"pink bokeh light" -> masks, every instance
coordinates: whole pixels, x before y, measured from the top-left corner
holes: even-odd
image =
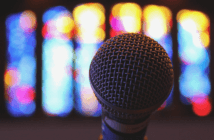
[[[15,93],[17,98],[18,99],[20,103],[25,104],[27,104],[33,101],[35,97],[35,92],[33,88],[29,86],[26,85],[18,88],[17,88]]]

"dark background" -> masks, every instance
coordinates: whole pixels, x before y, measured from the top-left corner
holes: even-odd
[[[79,116],[73,111],[67,118],[48,117],[43,113],[41,105],[41,67],[42,59],[41,61],[42,37],[41,33],[42,25],[42,15],[48,8],[60,5],[64,6],[71,11],[79,4],[91,2],[99,2],[105,7],[106,13],[106,38],[109,38],[109,30],[110,26],[108,20],[111,7],[115,4],[121,2],[134,2],[138,4],[142,7],[149,4],[155,4],[169,7],[173,14],[173,25],[172,29],[173,45],[173,57],[174,71],[175,75],[173,104],[168,108],[153,115],[150,122],[147,133],[149,140],[214,140],[214,115],[213,111],[207,117],[197,117],[192,111],[191,106],[182,105],[179,99],[178,77],[180,72],[179,67],[177,39],[176,14],[182,9],[189,9],[201,11],[208,15],[210,19],[211,29],[210,27],[211,40],[210,49],[211,53],[210,72],[210,76],[211,86],[213,83],[214,77],[212,72],[214,64],[214,59],[212,54],[214,53],[212,42],[214,30],[213,31],[214,23],[214,9],[212,1],[204,0],[197,0],[193,1],[187,0],[149,0],[127,1],[110,1],[106,0],[98,1],[88,1],[56,0],[6,0],[0,3],[0,81],[0,139],[5,140],[28,140],[49,139],[53,140],[57,139],[64,140],[93,140],[97,139],[101,131],[101,122],[100,118],[94,118]],[[4,98],[4,84],[3,80],[6,60],[5,59],[6,46],[5,25],[5,19],[10,14],[20,12],[26,10],[31,10],[35,12],[37,16],[37,45],[36,49],[37,61],[37,81],[36,97],[37,107],[36,112],[31,118],[14,118],[10,117],[6,110]],[[213,91],[211,87],[211,98],[214,98]],[[213,102],[211,106],[214,106]]]

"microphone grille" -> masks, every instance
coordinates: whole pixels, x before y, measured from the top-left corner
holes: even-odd
[[[156,106],[160,106],[168,96],[171,90],[173,83],[173,70],[171,62],[169,57],[163,47],[154,40],[146,35],[135,33],[129,33],[125,34],[119,35],[109,39],[101,45],[93,59],[90,66],[89,74],[91,85],[94,90],[95,94],[99,101],[103,104],[105,102],[113,106],[123,109],[134,110],[138,110],[147,109]]]

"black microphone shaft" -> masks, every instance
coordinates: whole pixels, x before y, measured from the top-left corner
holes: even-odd
[[[103,140],[142,140],[144,139],[148,124],[150,116],[148,116],[139,120],[131,120],[133,121],[127,120],[119,120],[115,118],[112,118],[112,116],[109,116],[108,112],[104,111],[103,110],[102,117],[102,132]]]

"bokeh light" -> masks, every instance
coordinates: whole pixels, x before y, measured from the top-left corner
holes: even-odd
[[[7,46],[6,62],[7,60],[6,68],[4,76],[5,92],[5,96],[7,109],[11,116],[16,117],[31,116],[35,111],[36,107],[35,100],[36,94],[35,90],[36,82],[36,60],[35,56],[36,38],[36,32],[35,32],[37,24],[36,17],[35,13],[29,10],[20,13],[9,15],[6,20],[6,31],[8,45]]]
[[[191,65],[186,66],[186,67],[184,71],[181,75],[179,81],[180,82],[179,87],[180,91],[182,95],[188,98],[191,98],[199,94],[200,93],[204,93],[205,95],[209,95],[211,89],[211,85],[208,76],[204,74],[204,73],[201,69],[201,68],[196,65],[193,66]]]
[[[137,33],[141,32],[141,22],[142,12],[141,8],[138,4],[134,3],[118,3],[112,7],[110,18],[110,23],[111,27],[110,32],[110,36],[112,37],[119,34],[125,33],[129,32],[128,33],[134,32],[132,33]]]
[[[144,21],[143,25],[143,29],[146,35],[150,36],[157,40],[158,40],[167,34],[170,33],[171,27],[173,25],[170,25],[172,21],[172,16],[171,18],[172,13],[171,12],[167,7],[161,6],[151,5],[147,5],[149,6],[144,7],[143,12],[143,21]]]
[[[192,104],[192,108],[194,113],[199,116],[206,116],[210,113],[212,108],[209,95],[210,97],[211,84],[209,78],[209,66],[210,58],[209,53],[210,53],[209,49],[210,39],[209,30],[210,22],[208,16],[203,13],[199,11],[187,10],[185,9],[180,11],[177,15],[178,27],[178,41],[179,45],[178,50],[180,62],[181,70],[182,72],[179,78],[179,87],[181,95],[181,102],[186,105]]]
[[[71,32],[74,27],[74,22],[70,16],[68,15],[69,16],[65,16],[59,17],[56,21],[56,27],[59,32],[63,33],[67,33]]]
[[[42,106],[45,113],[49,116],[57,116],[64,117],[68,115],[72,111],[73,107],[73,93],[72,74],[71,70],[73,66],[72,63],[73,63],[74,55],[73,42],[69,39],[72,39],[74,28],[74,21],[70,12],[65,8],[61,6],[56,6],[58,7],[53,7],[49,9],[44,13],[43,18],[44,25],[42,30],[42,34],[44,38],[42,49]]]
[[[19,83],[20,82],[20,78],[21,78],[19,73],[16,68],[11,68],[7,70],[6,71],[4,75],[4,80],[6,85],[9,86],[13,86]]]
[[[195,96],[191,99],[192,101],[192,106],[193,112],[197,115],[202,117],[205,116],[209,115],[211,111],[212,107],[210,100],[209,102],[209,97],[205,95],[201,94],[196,96]]]
[[[89,116],[93,116],[97,110],[98,108],[98,103],[99,103],[94,94],[92,90],[90,89],[92,88],[87,87],[86,88],[82,88],[81,90],[81,94],[83,95],[80,95],[82,103],[82,108],[83,112]]]
[[[76,41],[83,43],[97,43],[102,42],[105,38],[105,33],[103,27],[103,26],[105,23],[105,12],[104,8],[101,4],[97,3],[91,3],[87,4],[83,4],[78,6],[74,8],[73,13],[75,23],[76,27]]]
[[[146,5],[148,6],[143,7],[142,14],[142,30],[144,34],[154,39],[159,43],[161,44],[168,54],[172,62],[173,49],[172,43],[171,31],[172,25],[172,13],[169,8],[168,8],[164,6],[150,5]],[[173,88],[169,96],[166,100],[161,106],[158,110],[162,110],[165,108],[170,106],[172,102],[173,98]]]
[[[76,55],[75,64],[76,68],[74,72],[75,74],[75,80],[76,84],[75,93],[75,108],[78,113],[84,116],[90,116],[97,117],[101,115],[101,106],[97,100],[90,85],[89,76],[89,69],[91,61],[96,52],[105,39],[105,11],[104,6],[98,3],[86,3],[76,6],[73,11],[75,25],[76,25],[76,36],[75,40],[77,44],[75,51]]]
[[[79,43],[75,51],[76,53],[76,57],[77,57],[75,62],[76,66],[76,70],[75,71],[77,72],[75,80],[77,84],[76,85],[76,94],[75,98],[76,102],[75,107],[77,111],[81,114],[85,116],[92,116],[96,117],[101,115],[101,106],[94,95],[93,91],[91,88],[89,78],[89,71],[90,63],[93,57],[101,44],[102,43],[96,44],[91,44]]]
[[[203,31],[207,30],[207,27],[208,29],[210,23],[208,22],[210,22],[208,16],[203,13],[199,11],[185,10],[187,9],[179,11],[179,13],[177,15],[177,19],[183,27],[184,28],[188,30],[189,29],[185,28],[184,23],[188,21],[192,23],[193,23],[194,27],[196,27],[196,29],[194,30]]]
[[[25,11],[21,14],[19,21],[20,27],[24,30],[28,32],[35,30],[37,24],[36,17],[35,13],[29,10]]]
[[[43,21],[44,25],[42,29],[42,36],[46,39],[58,39],[69,40],[73,37],[74,33],[74,29],[75,25],[71,14],[67,9],[61,6],[57,6],[57,7],[50,8],[50,9],[46,11],[43,15]]]
[[[16,93],[17,98],[19,101],[20,102],[23,104],[27,104],[33,101],[35,97],[35,92],[33,88],[23,85],[23,86],[17,89],[16,90],[15,95]]]

